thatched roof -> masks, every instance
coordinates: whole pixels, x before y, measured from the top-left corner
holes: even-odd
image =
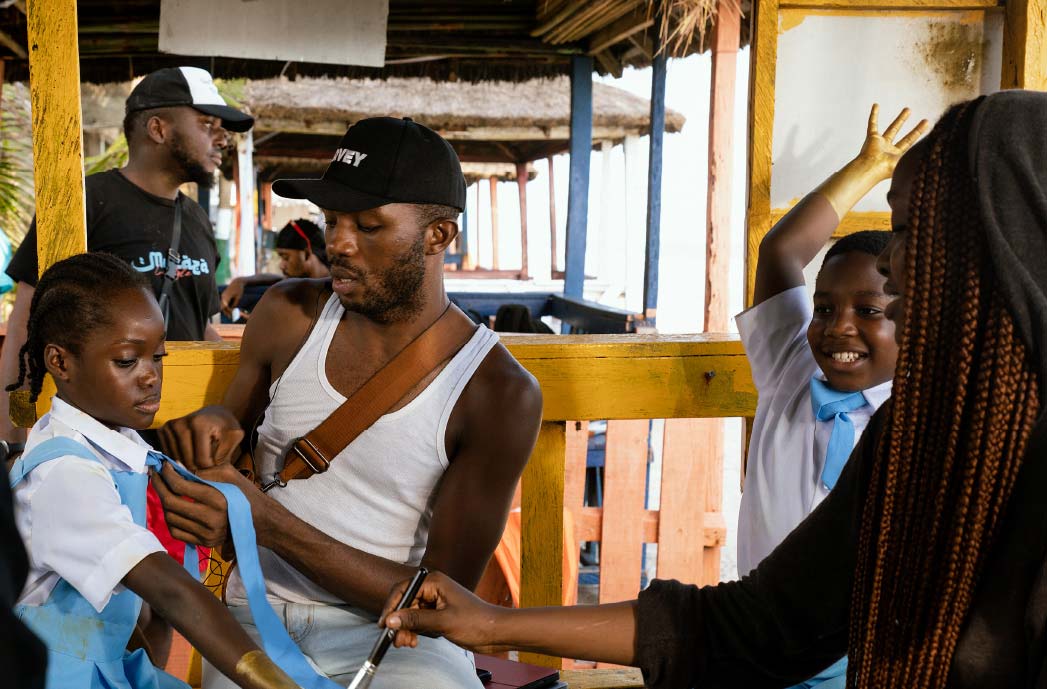
[[[376,116],[407,116],[432,128],[452,142],[463,161],[488,162],[528,161],[567,151],[569,135],[570,89],[567,77],[519,82],[436,82],[426,79],[351,80],[347,79],[279,79],[247,82],[241,101],[256,117],[255,133],[260,157],[314,157],[327,159],[348,125],[360,119]],[[593,141],[621,142],[625,138],[648,133],[650,102],[618,88],[598,83],[593,85]],[[686,119],[679,112],[667,110],[665,130],[671,133],[681,130]]]
[[[349,124],[357,120],[380,115],[409,116],[442,133],[454,134],[477,128],[532,128],[552,133],[569,125],[570,85],[567,77],[519,82],[437,82],[427,79],[392,78],[387,80],[313,79],[274,79],[248,82],[244,88],[242,102],[258,120],[257,131],[288,131],[341,134]],[[646,131],[649,121],[650,101],[613,86],[596,82],[593,86],[593,123],[596,130],[604,129]],[[685,119],[680,113],[667,109],[666,131],[675,133],[682,129]]]
[[[385,68],[365,68],[342,65],[210,57],[189,57],[160,53],[158,47],[160,0],[77,0],[82,80],[99,83],[122,81],[168,66],[193,65],[211,70],[216,76],[231,78],[269,78],[275,76],[424,77],[452,81],[519,80],[567,74],[572,55],[591,55],[597,72],[618,74],[624,66],[648,66],[660,35],[668,38],[669,54],[679,56],[705,50],[704,37],[718,0],[441,0],[389,0]],[[28,79],[25,0],[9,0],[0,4],[0,57],[5,63],[8,82]],[[743,18],[741,37],[743,44],[748,41],[749,21]],[[747,18],[752,0],[737,0]]]
[[[436,130],[449,140],[465,163],[511,163],[532,161],[568,150],[570,103],[567,77],[519,82],[435,82],[425,79],[366,80],[303,78],[292,81],[285,78],[246,82],[237,94],[240,104],[256,117],[255,135],[256,155],[264,177],[317,169],[324,166],[350,123],[373,116],[407,116]],[[649,128],[650,101],[613,86],[597,83],[593,85],[593,141],[619,143],[626,137],[645,135]],[[131,82],[119,84],[81,84],[84,130],[119,127],[123,117],[124,102],[131,89]],[[685,122],[684,115],[667,108],[665,132],[680,132]]]

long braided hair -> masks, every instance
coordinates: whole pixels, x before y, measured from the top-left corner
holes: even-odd
[[[67,258],[49,267],[40,278],[31,300],[26,341],[19,351],[19,373],[17,381],[5,387],[8,392],[18,390],[28,379],[31,402],[35,402],[41,392],[46,370],[44,359],[44,348],[49,344],[59,345],[76,355],[80,354],[82,344],[91,333],[113,325],[111,306],[114,297],[130,289],[152,290],[145,278],[125,261],[106,253],[86,253]]]
[[[968,170],[968,135],[978,100],[951,108],[928,137],[927,154],[913,183],[906,247],[906,316],[887,424],[876,448],[867,500],[862,509],[850,628],[848,687],[862,689],[889,687],[928,689],[944,687],[958,641],[978,580],[1001,524],[1039,410],[1038,379],[998,288],[978,213],[973,177]]]

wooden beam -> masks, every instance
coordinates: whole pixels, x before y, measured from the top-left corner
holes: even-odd
[[[572,57],[571,72],[571,111],[570,166],[564,293],[568,297],[583,298],[588,206],[588,196],[590,169],[590,159],[593,138],[592,127],[592,81],[593,61],[591,57]]]
[[[662,53],[655,56],[652,65],[652,75],[649,144],[649,160],[644,287],[643,307],[645,320],[650,324],[654,323],[657,309],[660,248],[661,196],[662,186],[662,163],[665,111],[666,55]]]
[[[1001,89],[1018,88],[1042,91],[1047,89],[1047,3],[1043,0],[1008,0],[1006,7],[1001,84]]]
[[[554,158],[551,156],[546,159],[547,163],[549,195],[549,221],[550,243],[550,272],[555,273],[558,269],[557,221],[556,210],[556,200],[554,174]]]
[[[731,235],[732,175],[736,65],[737,54],[739,50],[740,20],[739,6],[732,0],[720,0],[713,36],[708,156],[709,162],[707,194],[706,273],[704,327],[705,332],[726,332],[728,328],[729,268]]]
[[[616,58],[610,51],[604,51],[598,53],[594,56],[597,62],[603,69],[606,73],[616,78],[621,78],[623,71],[623,66],[621,61]]]
[[[781,9],[807,8],[807,9],[861,11],[872,10],[909,10],[916,11],[939,10],[973,10],[993,8],[1003,4],[1002,0],[867,0],[856,2],[852,0],[782,0],[779,5]]]
[[[471,127],[467,129],[437,129],[438,133],[448,141],[511,142],[529,141],[567,141],[570,137],[570,126],[555,125],[550,127],[540,126],[514,126],[510,127],[484,126]],[[282,132],[280,133],[337,136],[345,135],[346,126],[344,122],[336,119],[327,121],[280,118],[267,118],[260,121],[255,133]],[[595,121],[592,126],[594,140],[620,140],[627,136],[642,136],[647,134],[647,125],[602,125]],[[676,127],[670,123],[672,130],[677,131]]]
[[[27,23],[31,103],[39,269],[41,273],[54,263],[87,250],[85,205],[84,168],[76,0],[34,0],[28,8]]]
[[[625,335],[505,335],[501,339],[511,354],[538,379],[544,395],[543,417],[546,421],[657,418],[743,417],[754,415],[757,397],[745,352],[737,335]],[[239,363],[238,343],[168,343],[162,406],[153,423],[156,427],[206,406],[219,403]],[[42,393],[37,411],[42,414],[48,409],[54,385]]]
[[[558,606],[562,604],[563,570],[563,517],[565,478],[566,424],[562,421],[542,423],[535,448],[522,476],[521,533],[521,580],[520,601],[521,607]],[[561,666],[560,658],[530,653],[520,653],[520,661],[556,668]]]
[[[0,30],[0,43],[8,48],[17,57],[21,59],[28,59],[28,54],[25,48],[9,34],[2,30]]]
[[[516,170],[520,212],[521,242],[521,264],[520,279],[524,280],[528,279],[528,238],[527,215],[527,204],[526,193],[528,178],[527,162],[519,162],[516,166]]]
[[[837,239],[859,231],[872,230],[891,231],[892,227],[890,211],[851,211],[846,214],[833,233],[832,238]],[[791,207],[784,209],[773,209],[770,214],[770,221],[771,227],[775,224],[790,211]]]
[[[498,182],[496,177],[489,178],[490,201],[491,223],[492,269],[496,271],[499,270],[499,233],[498,210],[497,196]]]
[[[772,162],[772,144],[774,116],[779,4],[779,0],[760,0],[754,5],[753,38],[750,56],[749,171],[750,175],[747,213],[746,270],[746,304],[752,304],[756,265],[760,243],[771,227],[770,189]]]
[[[612,23],[592,36],[589,41],[588,54],[595,55],[612,46],[649,27],[654,25],[654,16],[643,10],[637,10]]]
[[[739,48],[740,16],[738,4],[730,0],[720,0],[712,40],[712,72],[708,150],[709,162],[707,197],[704,332],[724,332],[728,331],[729,271],[731,234],[732,177],[736,61]],[[695,444],[693,457],[702,470],[699,475],[707,484],[697,490],[699,503],[703,511],[718,512],[722,509],[722,482],[724,459],[724,422],[719,419],[695,419],[688,422],[666,421],[666,444],[671,430],[686,437],[676,442],[690,441]],[[714,547],[702,549],[702,558],[669,565],[687,569],[690,579],[707,584],[718,582],[720,578],[720,549]],[[673,423],[686,423],[683,429],[675,428]]]

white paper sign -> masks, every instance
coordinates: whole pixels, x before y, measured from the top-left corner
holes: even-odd
[[[161,0],[159,47],[161,52],[184,55],[296,61],[377,67],[384,67],[389,0],[215,0]]]

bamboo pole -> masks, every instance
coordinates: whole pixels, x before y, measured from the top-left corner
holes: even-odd
[[[29,58],[37,229],[38,236],[37,247],[40,273],[54,263],[87,250],[82,124],[76,0],[34,0],[28,5],[27,32],[30,49]]]

